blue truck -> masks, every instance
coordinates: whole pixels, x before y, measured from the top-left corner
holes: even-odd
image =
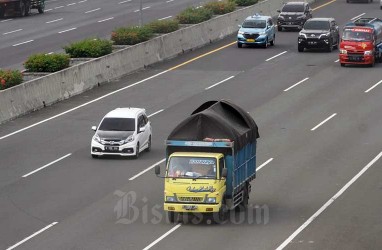
[[[228,211],[240,206],[246,208],[248,204],[249,194],[251,190],[251,181],[256,178],[256,147],[259,136],[257,125],[250,115],[235,104],[224,100],[206,102],[197,109],[187,118],[174,128],[166,140],[166,169],[164,175],[164,210],[168,212],[168,216],[171,222],[176,222],[182,214],[187,213],[212,214],[215,221],[221,222],[227,219]],[[160,177],[160,166],[155,166],[155,174]]]

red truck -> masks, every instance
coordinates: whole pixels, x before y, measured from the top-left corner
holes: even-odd
[[[27,16],[31,13],[31,9],[37,9],[40,14],[44,13],[45,5],[45,0],[0,0],[0,18],[3,18],[8,12],[16,13],[20,16]]]
[[[343,30],[342,38],[340,44],[340,51],[339,58],[341,66],[345,66],[348,64],[357,64],[368,65],[372,67],[374,66],[375,62],[381,62],[382,56],[382,20],[375,18],[360,18],[355,21],[351,23],[346,24]]]

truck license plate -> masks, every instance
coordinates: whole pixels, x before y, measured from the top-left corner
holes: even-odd
[[[191,205],[185,205],[184,204],[183,209],[188,210],[190,211],[198,209],[197,208],[197,206]]]

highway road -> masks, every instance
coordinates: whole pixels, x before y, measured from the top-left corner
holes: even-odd
[[[36,10],[32,10],[32,15],[24,18],[9,16],[0,20],[0,68],[11,68],[24,69],[22,64],[31,54],[38,53],[60,53],[65,51],[61,48],[72,42],[91,37],[110,38],[111,31],[118,27],[139,24],[140,15],[139,11],[140,5],[140,0],[110,0],[106,1],[98,0],[48,0],[46,3],[46,11],[43,15],[39,14]],[[199,6],[207,1],[193,0],[142,0],[143,14],[143,19],[144,23],[159,19],[173,18],[181,11],[186,8],[192,6]]]
[[[362,67],[339,67],[337,49],[331,53],[314,51],[297,53],[297,32],[278,32],[275,46],[267,49],[257,48],[236,48],[234,36],[116,81],[0,126],[0,249],[87,249],[91,250],[106,249],[279,249],[382,249],[382,218],[380,214],[382,185],[382,133],[378,132],[382,126],[381,102],[382,90],[381,63],[372,68]],[[246,109],[258,124],[261,137],[258,142],[258,174],[252,185],[249,211],[231,214],[228,222],[222,225],[210,224],[206,221],[199,223],[191,218],[183,223],[175,224],[168,223],[162,210],[164,181],[154,175],[152,167],[164,158],[164,141],[172,128],[203,102],[212,99],[228,99]],[[105,113],[115,108],[133,106],[146,108],[153,126],[153,147],[151,152],[142,154],[138,160],[114,157],[97,159],[90,158],[91,126],[97,124]],[[363,4],[348,4],[344,1],[321,1],[314,4],[314,16],[332,16],[342,26],[355,16],[380,16],[379,3]],[[125,88],[107,97],[103,95]]]

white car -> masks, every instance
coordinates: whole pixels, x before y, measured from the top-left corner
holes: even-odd
[[[101,121],[98,127],[94,126],[92,128],[95,132],[95,133],[91,141],[91,154],[93,158],[104,155],[133,156],[138,159],[140,153],[144,150],[149,151],[151,150],[152,132],[151,124],[146,115],[145,109],[137,108],[118,108],[107,113]]]

